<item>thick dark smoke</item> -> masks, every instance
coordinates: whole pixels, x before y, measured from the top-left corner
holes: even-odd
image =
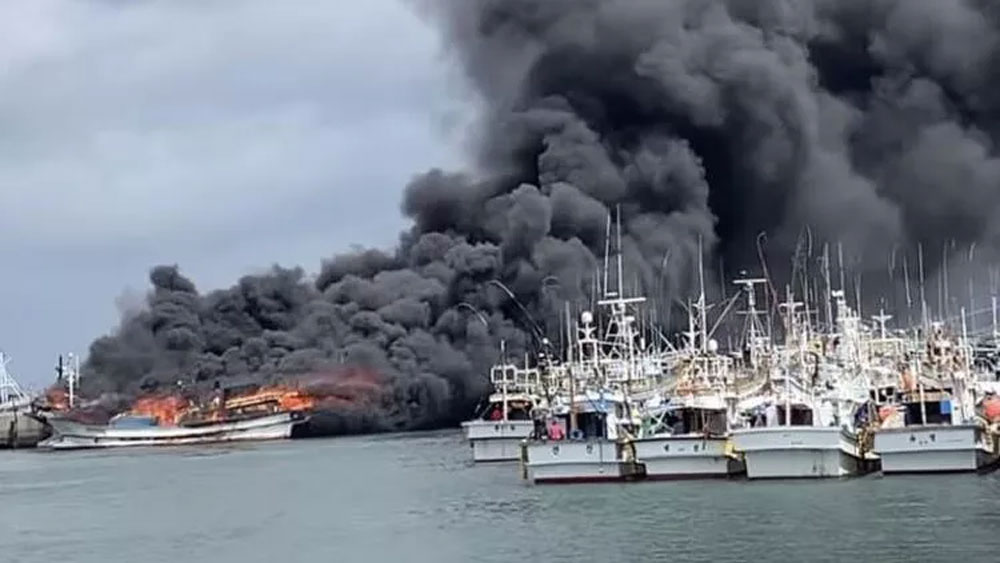
[[[670,302],[689,296],[701,247],[713,282],[746,270],[769,273],[778,285],[788,283],[794,256],[813,270],[822,245],[841,246],[852,280],[867,279],[866,293],[881,287],[898,305],[903,262],[916,287],[918,248],[924,251],[925,276],[931,281],[947,259],[982,283],[1000,245],[1000,164],[996,149],[1000,128],[1000,6],[988,0],[423,0],[419,12],[442,31],[450,50],[482,104],[482,118],[475,130],[476,169],[468,174],[428,171],[408,185],[401,208],[414,224],[391,254],[369,249],[327,261],[313,283],[297,269],[246,277],[231,288],[202,295],[172,266],[153,269],[148,309],[126,317],[116,334],[94,342],[86,369],[95,386],[121,391],[180,377],[204,381],[249,374],[264,380],[346,366],[363,366],[380,377],[379,395],[360,408],[331,408],[336,430],[407,429],[450,424],[468,415],[486,389],[486,369],[496,358],[500,338],[514,356],[536,347],[541,333],[557,341],[564,302],[582,310],[596,293],[610,212],[620,206],[627,284],[656,299],[659,323],[669,323]]]

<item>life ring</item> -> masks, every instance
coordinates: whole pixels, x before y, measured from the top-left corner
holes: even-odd
[[[582,431],[578,428],[572,430],[570,434],[570,439],[573,440],[582,440],[584,436]]]

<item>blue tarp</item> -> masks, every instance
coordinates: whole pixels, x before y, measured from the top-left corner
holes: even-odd
[[[941,414],[951,414],[951,400],[942,400],[940,403],[940,408]]]

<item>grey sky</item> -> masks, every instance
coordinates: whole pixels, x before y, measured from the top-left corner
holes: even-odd
[[[457,125],[465,115],[454,75],[447,75],[434,32],[396,0],[282,3],[271,0],[105,2],[69,0],[0,2],[0,256],[5,257],[0,285],[0,347],[14,358],[10,368],[23,383],[37,388],[51,381],[53,360],[61,352],[85,353],[91,339],[114,328],[118,315],[116,302],[125,291],[145,292],[148,267],[157,263],[177,263],[204,289],[227,285],[240,276],[276,262],[316,270],[321,259],[355,244],[392,245],[402,225],[398,196],[411,174],[432,167],[459,164]]]

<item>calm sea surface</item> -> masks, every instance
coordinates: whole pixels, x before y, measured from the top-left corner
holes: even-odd
[[[214,562],[360,562],[571,561],[575,562],[650,561],[962,561],[1000,562],[1000,474],[886,478],[874,477],[830,482],[693,482],[531,487],[520,482],[516,465],[469,466],[467,448],[458,432],[285,442],[247,446],[73,453],[0,452],[0,562]]]

